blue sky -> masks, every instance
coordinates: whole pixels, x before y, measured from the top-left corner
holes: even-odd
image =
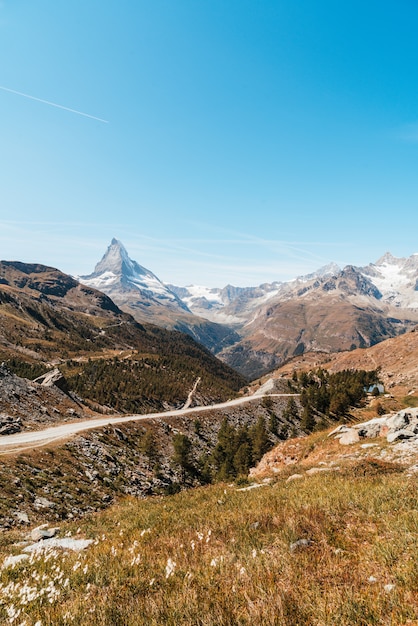
[[[2,0],[0,8],[0,258],[43,263],[73,274],[89,274],[114,236],[123,241],[131,257],[157,274],[163,281],[183,285],[193,283],[222,286],[228,283],[245,286],[291,278],[330,263],[365,265],[389,250],[397,257],[418,253],[418,3],[414,0],[337,2],[333,0],[144,0],[50,2],[46,0]],[[66,107],[60,109],[35,98]]]

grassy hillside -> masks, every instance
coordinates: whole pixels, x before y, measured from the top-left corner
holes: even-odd
[[[38,554],[12,568],[2,569],[0,577],[0,615],[3,623],[51,626],[74,624],[97,626],[131,625],[142,626],[232,626],[333,626],[414,624],[418,618],[418,571],[416,555],[418,551],[416,478],[406,478],[400,466],[363,462],[326,477],[314,475],[301,482],[286,483],[286,474],[260,489],[240,492],[235,486],[220,484],[178,494],[168,498],[140,501],[128,498],[108,510],[81,522],[62,525],[60,535],[92,539],[93,543],[81,553],[55,551]],[[1,553],[5,556],[18,553],[21,549],[10,544],[20,536],[15,533],[2,538]]]

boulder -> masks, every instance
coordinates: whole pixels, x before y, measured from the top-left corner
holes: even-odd
[[[356,443],[360,440],[359,434],[357,430],[353,428],[350,428],[342,434],[339,440],[340,444],[345,445],[350,445]]]
[[[31,541],[39,541],[52,538],[57,534],[58,528],[53,528],[49,529],[43,525],[36,528],[31,531],[30,536]]]
[[[400,412],[386,419],[386,424],[390,432],[394,432],[405,428],[409,423],[412,417],[410,413],[406,411],[400,411]]]
[[[415,438],[416,436],[414,432],[410,430],[402,429],[401,430],[393,431],[388,433],[387,438],[387,442],[391,443],[395,441],[408,439]]]
[[[382,427],[382,424],[378,422],[371,422],[369,423],[365,423],[360,425],[357,430],[358,430],[359,437],[364,438],[375,438],[380,436]]]
[[[58,368],[53,368],[55,369],[49,371],[35,379],[34,382],[46,387],[50,387],[54,386],[58,388],[65,393],[68,393],[69,389],[67,381],[61,372]]]

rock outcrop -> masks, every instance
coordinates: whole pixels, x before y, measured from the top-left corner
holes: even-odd
[[[413,409],[406,409],[392,415],[386,415],[358,424],[348,426],[344,425],[339,426],[331,432],[329,436],[333,436],[339,439],[341,445],[350,445],[366,438],[385,437],[389,443],[404,440],[416,440],[418,444],[418,408]]]

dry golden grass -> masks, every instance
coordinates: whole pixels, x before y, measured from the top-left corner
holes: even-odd
[[[57,626],[68,624],[103,626],[129,625],[163,626],[274,626],[354,626],[413,624],[418,618],[418,525],[417,478],[406,478],[401,469],[383,464],[379,467],[364,461],[361,467],[346,468],[344,475],[332,474],[311,476],[300,482],[287,483],[283,480],[249,491],[237,491],[237,486],[219,485],[202,488],[169,497],[144,500],[126,499],[106,511],[86,518],[82,523],[62,526],[61,532],[94,539],[94,544],[80,554],[55,552],[1,571],[0,618],[2,624]],[[0,549],[4,556],[19,551],[7,545],[10,537],[4,536]],[[307,539],[310,544],[292,550],[289,546],[300,539]]]

